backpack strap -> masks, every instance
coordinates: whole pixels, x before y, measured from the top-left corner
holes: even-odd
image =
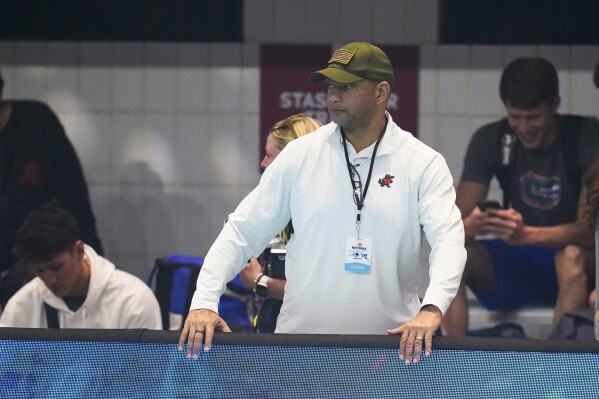
[[[171,264],[173,263],[166,259],[162,258],[155,259],[155,264],[151,279],[156,275],[154,292],[159,303],[162,319],[163,329],[168,330],[170,326],[170,316],[171,296],[174,272]]]
[[[151,289],[154,283],[154,278],[157,272],[158,268],[158,261],[156,260],[146,280],[146,285],[148,285]]]
[[[291,237],[294,233],[294,228],[291,220],[290,220],[284,230],[285,232],[286,238],[286,240],[285,245],[289,241]]]
[[[502,119],[500,126],[500,130],[497,139],[497,144],[499,151],[498,163],[496,176],[503,193],[503,208],[506,209],[510,208],[511,196],[510,189],[512,177],[515,165],[517,153],[517,146],[519,143],[515,134],[509,126],[506,119]]]
[[[44,305],[46,314],[47,324],[49,329],[58,329],[60,328],[59,323],[57,309],[51,306],[44,302]]]

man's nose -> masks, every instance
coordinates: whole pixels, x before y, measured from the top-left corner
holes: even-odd
[[[528,120],[524,119],[523,119],[516,122],[516,131],[522,133],[527,133],[531,128],[531,124]]]
[[[51,286],[56,283],[57,279],[56,273],[51,271],[46,271],[43,276],[40,276],[45,284],[50,287]]]
[[[330,102],[337,102],[341,101],[342,97],[339,90],[335,88],[329,88],[327,92],[327,100]]]

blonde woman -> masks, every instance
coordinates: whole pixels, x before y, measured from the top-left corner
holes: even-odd
[[[290,142],[315,130],[322,125],[320,122],[302,113],[287,117],[287,118],[276,123],[269,133],[265,147],[265,155],[260,165],[264,171],[285,147]]]

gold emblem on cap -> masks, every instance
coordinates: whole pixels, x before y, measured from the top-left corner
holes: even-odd
[[[335,51],[335,52],[328,62],[328,63],[332,63],[334,62],[342,64],[348,64],[351,60],[355,54],[355,53],[346,49],[339,49]]]

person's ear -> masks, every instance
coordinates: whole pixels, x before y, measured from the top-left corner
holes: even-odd
[[[74,245],[73,248],[73,250],[77,257],[82,259],[85,253],[84,244],[82,240],[77,240]]]
[[[558,109],[561,104],[561,98],[558,94],[554,99],[551,105],[551,108],[554,113],[557,112]]]
[[[378,82],[375,88],[376,92],[376,99],[378,104],[382,103],[386,104],[390,96],[391,88],[390,84],[389,83],[385,81],[380,81],[382,82]]]

